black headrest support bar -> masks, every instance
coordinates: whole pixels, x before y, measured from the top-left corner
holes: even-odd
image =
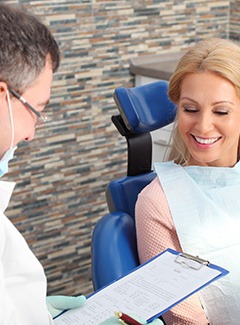
[[[150,133],[145,133],[139,134],[131,132],[126,126],[121,116],[117,115],[118,116],[112,116],[112,121],[118,130],[120,134],[126,138],[128,149],[128,158],[127,163],[128,161],[127,176],[133,176],[141,174],[150,172],[152,167],[152,139]]]

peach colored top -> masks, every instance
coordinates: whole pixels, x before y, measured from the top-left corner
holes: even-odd
[[[149,185],[145,187],[139,195],[136,205],[135,217],[136,219],[137,241],[140,264],[146,261],[168,248],[172,248],[179,251],[182,251],[166,198],[157,176]],[[171,309],[171,310],[164,314],[163,318],[167,325],[177,324],[178,325],[204,325],[209,324],[197,294],[194,295],[185,300]]]

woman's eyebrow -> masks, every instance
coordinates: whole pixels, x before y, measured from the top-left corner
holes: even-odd
[[[183,97],[180,97],[180,100],[186,99],[191,101],[197,104],[197,103],[198,102],[193,99],[189,97],[185,97],[187,96]]]
[[[227,103],[233,105],[235,104],[231,101],[227,100],[222,100],[214,102],[213,101],[212,105],[225,104]],[[186,99],[191,101],[197,104],[198,102],[193,99],[189,97],[185,96],[186,97],[181,97],[180,100]]]
[[[213,103],[213,105],[222,104],[228,103],[229,104],[234,105],[234,103],[230,101],[226,100],[221,100],[223,101],[217,101]]]

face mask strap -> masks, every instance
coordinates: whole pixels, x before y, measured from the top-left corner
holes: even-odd
[[[11,132],[12,130],[11,137],[11,143],[10,148],[12,148],[14,143],[14,126],[13,119],[12,108],[10,98],[9,92],[7,89],[6,95],[7,93],[7,98],[9,110],[10,121],[11,125]]]

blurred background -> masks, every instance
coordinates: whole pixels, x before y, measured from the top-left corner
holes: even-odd
[[[17,183],[10,205],[6,213],[22,234],[44,267],[48,280],[48,294],[58,294],[73,295],[81,293],[86,294],[92,292],[91,273],[91,233],[96,222],[107,210],[105,199],[105,188],[110,180],[126,174],[126,144],[111,122],[111,116],[118,113],[112,97],[114,89],[121,86],[129,87],[135,85],[135,75],[130,68],[130,62],[142,62],[158,65],[158,56],[167,58],[171,55],[185,50],[197,41],[208,36],[217,36],[240,40],[240,0],[217,1],[211,0],[104,0],[9,0],[4,3],[20,5],[40,16],[50,28],[59,44],[62,55],[62,63],[54,77],[51,101],[46,111],[51,117],[51,121],[37,130],[35,141],[21,144],[10,167],[10,173],[7,178]],[[155,75],[153,80],[159,76]]]

